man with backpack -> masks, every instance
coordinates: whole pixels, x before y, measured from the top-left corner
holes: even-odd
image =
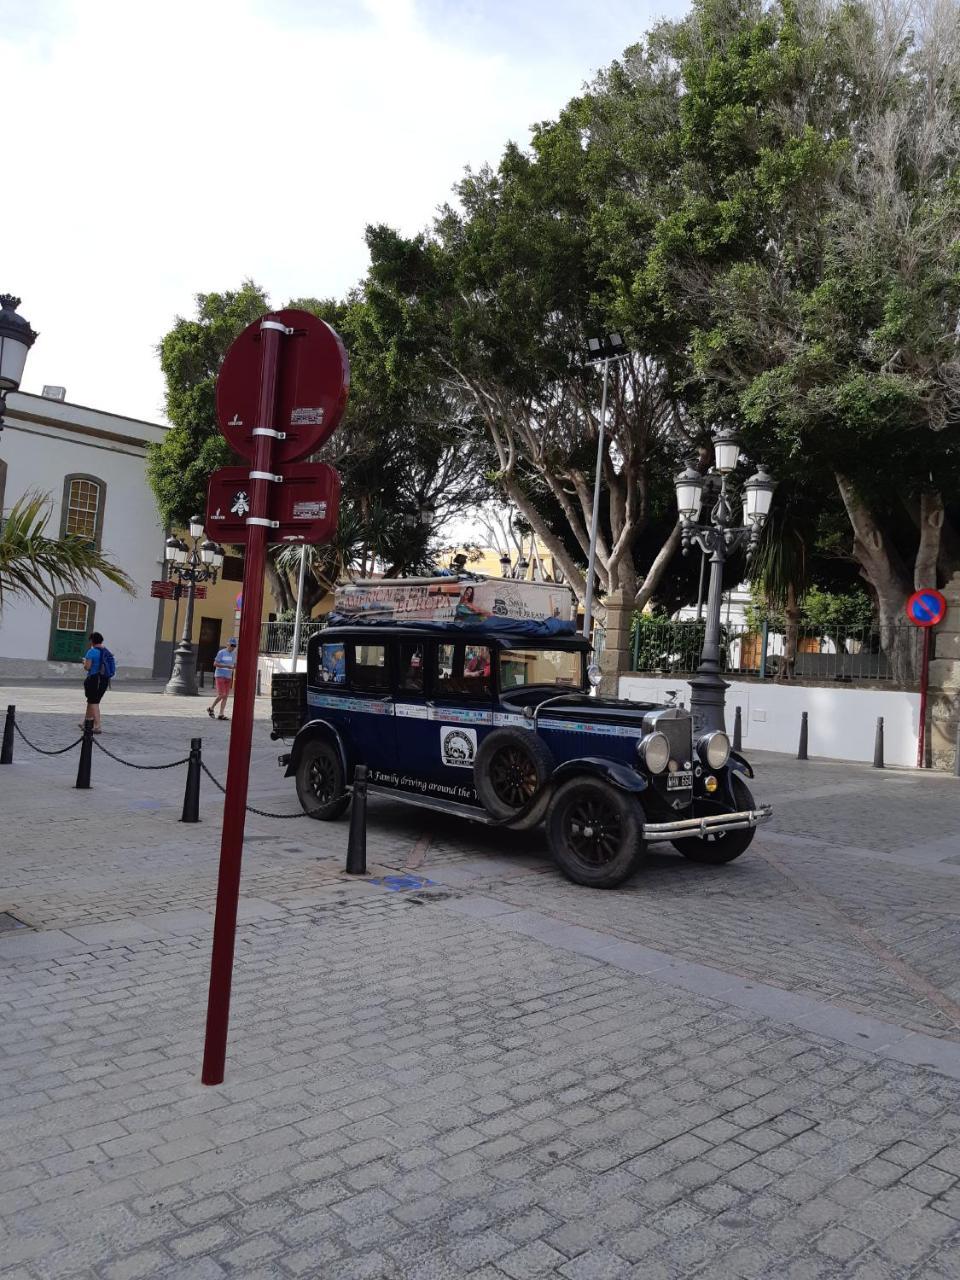
[[[94,720],[94,734],[101,734],[100,702],[116,672],[116,664],[114,656],[104,644],[102,634],[96,631],[89,634],[90,647],[83,659],[84,668],[87,673],[84,682],[84,690],[87,700],[85,718]]]

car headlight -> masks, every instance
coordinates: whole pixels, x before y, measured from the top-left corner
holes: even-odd
[[[670,748],[667,739],[662,732],[653,732],[642,738],[637,745],[637,755],[651,774],[660,774],[666,769],[670,758]]]
[[[697,753],[702,763],[712,770],[719,770],[725,766],[730,756],[730,741],[727,735],[721,731],[714,731],[703,736],[697,743]]]

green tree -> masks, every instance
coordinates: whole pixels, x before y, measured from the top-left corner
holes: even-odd
[[[19,499],[0,521],[0,609],[8,596],[31,598],[45,605],[51,604],[57,595],[67,592],[79,592],[89,586],[99,586],[102,579],[112,583],[135,595],[135,587],[125,572],[86,539],[70,535],[59,538],[48,537],[47,531],[53,506],[48,495],[32,492]]]

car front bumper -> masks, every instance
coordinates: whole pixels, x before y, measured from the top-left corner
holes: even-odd
[[[661,823],[645,823],[643,827],[643,839],[645,843],[669,842],[686,838],[703,838],[709,835],[717,835],[728,831],[752,828],[771,819],[772,805],[761,805],[757,808]]]

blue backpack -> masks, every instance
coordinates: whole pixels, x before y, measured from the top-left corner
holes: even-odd
[[[114,678],[116,674],[116,661],[114,656],[110,650],[104,647],[101,650],[99,673],[110,679]]]

